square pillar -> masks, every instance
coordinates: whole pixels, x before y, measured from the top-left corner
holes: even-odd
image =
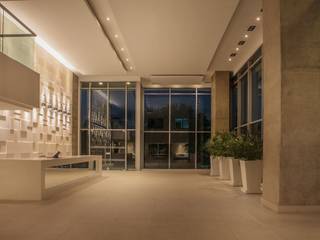
[[[263,191],[262,204],[274,210],[280,212],[311,211],[320,210],[320,110],[319,106],[320,100],[320,16],[320,1],[314,0],[293,1],[289,0],[263,0],[263,7],[264,12],[263,27],[264,79],[264,122]]]
[[[229,104],[230,99],[229,95],[230,89],[229,84],[230,86],[230,72],[224,71],[216,71],[213,76],[212,81],[212,112],[211,131],[213,135],[218,132],[224,132],[229,131],[230,126],[229,121],[229,110],[230,102]]]

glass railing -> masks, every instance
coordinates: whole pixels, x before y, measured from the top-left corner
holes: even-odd
[[[35,35],[32,31],[0,3],[0,52],[1,52],[13,59],[34,70],[34,61]]]

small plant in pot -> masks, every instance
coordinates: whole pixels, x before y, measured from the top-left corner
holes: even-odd
[[[262,179],[262,143],[260,139],[256,137],[252,136],[241,136],[237,138],[237,141],[234,146],[234,152],[235,158],[240,159],[240,164],[242,184],[244,186],[240,189],[246,193],[261,193],[261,187],[260,187]]]
[[[226,132],[222,132],[224,133],[218,133],[216,136],[215,143],[217,154],[219,154],[219,167],[220,179],[223,180],[229,180],[230,178],[230,171],[229,167],[230,157],[232,157],[232,152],[230,146],[230,142],[231,143],[233,138],[234,138],[233,134]]]
[[[213,137],[207,144],[207,150],[210,154],[210,165],[211,163],[210,174],[212,176],[218,176],[220,175],[220,171],[219,168],[222,156],[222,139],[220,133],[215,134]]]
[[[227,152],[228,156],[227,159],[229,162],[230,182],[231,185],[234,186],[242,186],[241,172],[240,169],[240,162],[237,153],[239,151],[239,147],[241,142],[241,138],[236,137],[238,136],[233,135],[231,139],[229,140],[228,144],[228,148]]]

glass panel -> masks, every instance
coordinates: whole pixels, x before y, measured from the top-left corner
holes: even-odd
[[[14,34],[21,35],[26,34],[30,34],[32,33],[28,30],[15,19],[9,14],[8,13],[4,11],[3,26],[3,33],[6,34]]]
[[[135,169],[135,131],[129,131],[127,134],[127,165],[128,169]]]
[[[125,169],[125,149],[123,148],[112,148],[111,151],[111,161],[109,167],[109,168],[116,169]]]
[[[3,34],[18,35],[22,35],[27,34],[31,36],[10,36],[4,37],[2,41],[2,45],[3,53],[15,60],[19,62],[32,69],[34,69],[34,38],[29,31],[16,20],[11,16],[8,13],[4,12],[3,24],[2,28],[3,30]]]
[[[169,148],[169,137],[168,133],[145,133],[144,144],[144,162],[145,168],[162,168],[167,169],[169,165],[168,166]]]
[[[255,123],[250,126],[251,128],[251,133],[253,136],[257,136],[258,138],[262,139],[263,134],[262,129],[262,122],[259,122]]]
[[[125,90],[110,90],[110,128],[113,129],[125,129]]]
[[[243,126],[245,127],[241,127],[240,130],[241,135],[247,135],[248,134],[248,130],[247,126]]]
[[[189,93],[194,93],[196,92],[195,89],[189,88],[179,88],[175,89],[172,89],[171,92],[173,94],[178,93],[178,94],[182,93],[186,93],[191,94]]]
[[[199,95],[198,98],[198,131],[210,131],[211,129],[211,95]]]
[[[171,164],[170,168],[177,168],[175,169],[184,168],[195,168],[195,134],[193,133],[172,133],[171,136]]]
[[[91,148],[90,152],[92,156],[93,155],[101,155],[102,157],[102,167],[103,169],[107,169],[107,165],[110,160],[109,160],[108,156],[107,156],[104,148]]]
[[[89,125],[89,121],[88,117],[89,111],[89,90],[87,89],[81,89],[80,92],[80,128],[88,129]]]
[[[110,82],[109,85],[110,88],[119,88],[124,89],[126,85],[126,83],[124,82]]]
[[[145,130],[169,130],[169,96],[168,96],[147,95],[146,97],[145,95]]]
[[[89,136],[88,131],[80,131],[80,154],[83,155],[88,155],[89,153]]]
[[[247,75],[245,75],[241,80],[241,124],[243,124],[247,123],[248,107],[248,82]]]
[[[231,128],[232,130],[236,128],[237,126],[237,121],[238,101],[238,90],[237,85],[233,85],[231,88],[231,115],[230,113],[231,119]]]
[[[108,82],[92,82],[91,85],[92,88],[105,89],[106,89],[108,84],[106,83]]]
[[[104,130],[92,130],[91,133],[90,143],[91,147],[97,147],[95,146],[103,147],[110,146],[111,144],[111,135],[110,131]]]
[[[107,90],[91,90],[91,127],[94,128],[106,129],[107,127],[107,109],[108,97]]]
[[[127,128],[130,129],[135,129],[135,95],[135,91],[133,90],[128,90],[127,103],[127,108],[128,106],[127,113]]]
[[[125,132],[123,131],[112,131],[111,134],[111,146],[114,147],[125,147]]]
[[[34,69],[34,45],[35,45],[33,37],[4,37],[3,40],[3,53],[15,60],[31,69]]]
[[[211,88],[199,88],[198,91],[199,94],[211,94]]]
[[[151,93],[157,93],[155,94],[164,93],[169,94],[169,89],[152,88],[151,88],[147,89],[144,89],[144,93],[146,94]]]
[[[189,95],[173,95],[171,99],[171,114],[172,118],[171,123],[171,129],[174,130],[190,131],[194,131],[195,127],[195,96]]]
[[[210,140],[211,136],[211,134],[209,133],[198,133],[197,136],[197,168],[200,169],[206,169],[210,167],[210,155],[206,150],[206,145],[209,140]]]
[[[81,88],[89,88],[89,82],[81,82],[80,85]]]
[[[253,121],[260,120],[262,117],[262,77],[261,62],[257,63],[252,69],[252,119]]]

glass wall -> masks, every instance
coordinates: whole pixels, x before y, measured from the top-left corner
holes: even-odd
[[[144,89],[144,168],[161,168],[165,169],[170,168],[176,169],[209,168],[209,155],[205,153],[204,146],[210,137],[211,125],[211,88],[201,89],[188,88],[184,89],[166,89]],[[202,149],[203,153],[197,154]]]
[[[135,84],[128,85],[124,83],[115,83],[93,82],[91,83],[81,83],[80,96],[80,154],[102,155],[103,159],[103,169],[128,169],[135,168]]]
[[[35,34],[29,29],[23,23],[10,13],[4,9],[0,5],[0,51],[8,56],[13,59],[19,62],[32,69],[34,69],[34,47],[35,45],[34,40]]]
[[[231,99],[230,114],[231,130],[235,131],[239,134],[247,134],[249,133],[258,136],[262,138],[263,123],[262,120],[263,105],[262,98],[263,89],[262,82],[262,50],[260,47],[255,53],[231,80],[231,87],[230,91]]]

